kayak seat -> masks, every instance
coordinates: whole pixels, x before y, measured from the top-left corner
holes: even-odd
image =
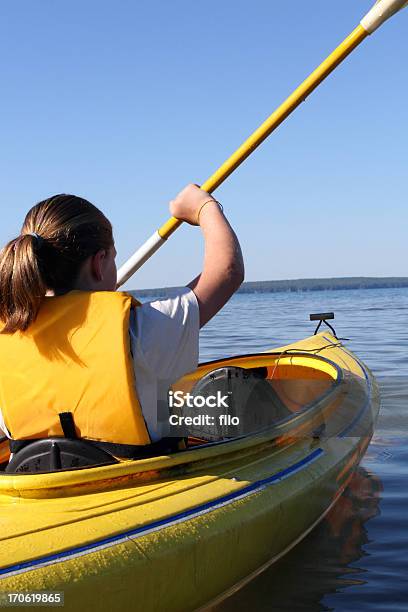
[[[15,453],[14,453],[5,470],[8,473],[25,473],[48,472],[117,463],[118,461],[109,453],[87,441],[77,439],[58,437],[50,438],[31,441]]]
[[[209,417],[206,421],[188,427],[187,435],[199,437],[211,441],[229,439],[250,434],[272,426],[291,415],[290,411],[280,398],[267,378],[267,367],[245,368],[229,366],[215,369],[209,372],[195,384],[190,394],[196,397],[207,398],[211,396],[225,398],[221,406],[183,407],[182,411],[184,416],[196,416]]]

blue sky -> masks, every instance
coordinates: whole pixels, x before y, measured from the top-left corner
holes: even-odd
[[[371,2],[357,0],[273,2],[269,0],[149,1],[9,0],[0,4],[0,49],[2,60],[0,179],[1,226],[0,239],[2,244],[17,234],[26,211],[37,201],[57,192],[71,192],[88,198],[103,210],[114,224],[119,265],[168,218],[167,202],[188,182],[202,183],[354,27],[369,8]],[[315,277],[408,275],[407,248],[407,101],[408,8],[365,41],[216,193],[242,242],[248,280]],[[199,230],[186,226],[126,285],[130,288],[185,284],[199,272],[203,249]]]

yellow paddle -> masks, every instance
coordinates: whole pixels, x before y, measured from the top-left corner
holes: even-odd
[[[375,4],[351,33],[269,117],[221,166],[214,174],[201,185],[202,189],[211,193],[273,132],[341,62],[369,35],[373,32],[394,14],[408,4],[407,0],[378,0]],[[181,225],[182,221],[172,217],[155,232],[146,242],[118,271],[118,287],[128,280],[165,242],[170,235]]]

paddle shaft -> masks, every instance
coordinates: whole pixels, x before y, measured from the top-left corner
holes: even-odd
[[[281,124],[318,86],[369,34],[359,25],[335,50],[331,55],[314,70],[311,74],[261,125],[221,166],[216,172],[201,185],[202,190],[211,193],[224,182],[233,171]],[[162,238],[166,239],[177,229],[182,222],[172,216],[158,231]]]
[[[224,182],[229,175],[302,103],[311,93],[361,42],[395,12],[404,6],[405,0],[380,0],[353,31],[302,83],[222,165],[216,172],[201,185],[202,190],[211,193]],[[172,217],[159,228],[148,240],[120,269],[118,273],[118,287],[128,280],[165,242],[170,235],[184,222]]]

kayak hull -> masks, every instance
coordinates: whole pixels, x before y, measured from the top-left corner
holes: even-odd
[[[64,591],[65,609],[114,610],[122,606],[131,606],[135,609],[177,611],[197,609],[220,597],[258,571],[279,558],[305,536],[326,514],[347,486],[370,441],[379,405],[378,390],[374,379],[366,367],[331,335],[319,335],[263,355],[236,358],[221,363],[261,363],[271,355],[280,368],[304,367],[310,357],[333,381],[328,390],[307,407],[276,427],[229,442],[207,445],[166,457],[148,459],[72,472],[38,475],[5,475],[0,478],[0,516],[3,528],[1,537],[0,590],[17,592],[37,590]],[[200,375],[215,365],[202,365]]]

